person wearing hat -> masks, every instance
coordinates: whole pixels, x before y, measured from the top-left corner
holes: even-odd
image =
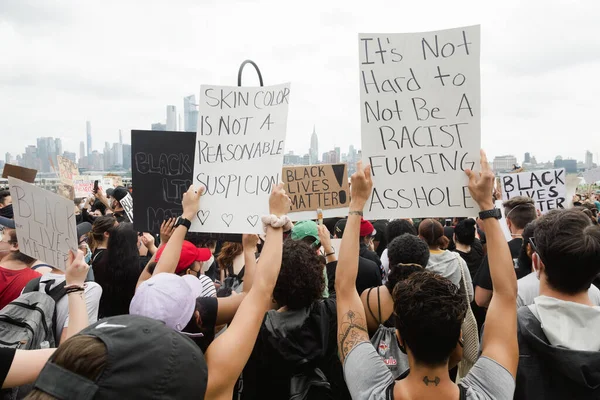
[[[385,277],[385,272],[382,265],[380,258],[374,249],[374,240],[377,233],[372,223],[367,220],[361,219],[360,230],[360,246],[359,255],[364,258],[368,259],[376,264],[380,270],[382,281]]]
[[[36,260],[20,252],[14,220],[4,217],[0,217],[0,309],[18,297],[28,282],[33,279],[42,276],[38,273],[30,268]]]
[[[120,186],[114,189],[112,195],[110,206],[113,212],[113,214],[119,223],[124,222],[131,222],[127,214],[123,208],[121,202],[126,196],[130,195],[126,188]]]

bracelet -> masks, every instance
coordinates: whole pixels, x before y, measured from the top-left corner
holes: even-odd
[[[351,211],[349,212],[349,216],[351,215],[355,215],[363,217],[363,211]]]
[[[63,288],[66,290],[77,288],[81,288],[79,289],[83,290],[87,287],[87,283],[82,284],[84,285],[73,284],[67,285]]]
[[[286,215],[279,217],[273,214],[270,215],[262,216],[261,220],[263,224],[264,231],[266,232],[268,226],[275,228],[283,228],[285,232],[292,229],[293,225],[289,217]]]
[[[81,292],[82,292],[86,289],[83,287],[70,287],[72,288],[66,289],[66,293],[67,295],[72,293]]]
[[[325,257],[328,257],[336,254],[335,251],[330,253],[325,254]]]

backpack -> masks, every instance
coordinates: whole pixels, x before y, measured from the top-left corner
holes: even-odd
[[[298,373],[291,378],[290,383],[290,400],[327,400],[334,399],[330,383],[324,373],[318,368],[311,369],[306,367],[305,371]]]
[[[379,288],[377,288],[378,310],[379,318],[376,318],[369,305],[370,294],[373,288],[370,288],[367,294],[367,307],[373,318],[380,324],[377,330],[373,335],[370,340],[377,352],[392,374],[395,380],[399,377],[409,368],[407,355],[402,352],[398,343],[395,328],[384,326],[381,320],[381,309]]]
[[[229,288],[233,291],[238,292],[236,293],[241,293],[243,289],[243,279],[245,271],[245,265],[236,276],[233,272],[233,268],[230,269],[230,275],[225,278],[223,284],[223,288]]]

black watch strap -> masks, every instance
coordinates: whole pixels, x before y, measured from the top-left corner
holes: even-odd
[[[496,208],[489,210],[487,210],[479,212],[479,218],[483,220],[484,219],[493,218],[500,219],[502,218],[502,214],[500,209]]]
[[[176,227],[177,227],[181,225],[185,226],[187,230],[189,230],[191,226],[191,221],[190,221],[187,219],[180,216],[177,220],[175,226]]]

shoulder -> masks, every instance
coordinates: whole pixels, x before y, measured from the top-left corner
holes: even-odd
[[[97,296],[99,299],[102,293],[102,288],[98,283],[94,282],[86,282],[86,287],[84,292],[86,296]]]
[[[358,399],[385,400],[387,388],[394,382],[393,375],[377,353],[371,342],[364,342],[356,345],[348,354],[343,364],[344,376],[352,398]]]
[[[467,389],[467,398],[480,399],[512,399],[514,394],[515,386],[515,380],[508,370],[494,360],[488,357],[482,356],[477,361],[465,378],[461,381],[460,385]]]

